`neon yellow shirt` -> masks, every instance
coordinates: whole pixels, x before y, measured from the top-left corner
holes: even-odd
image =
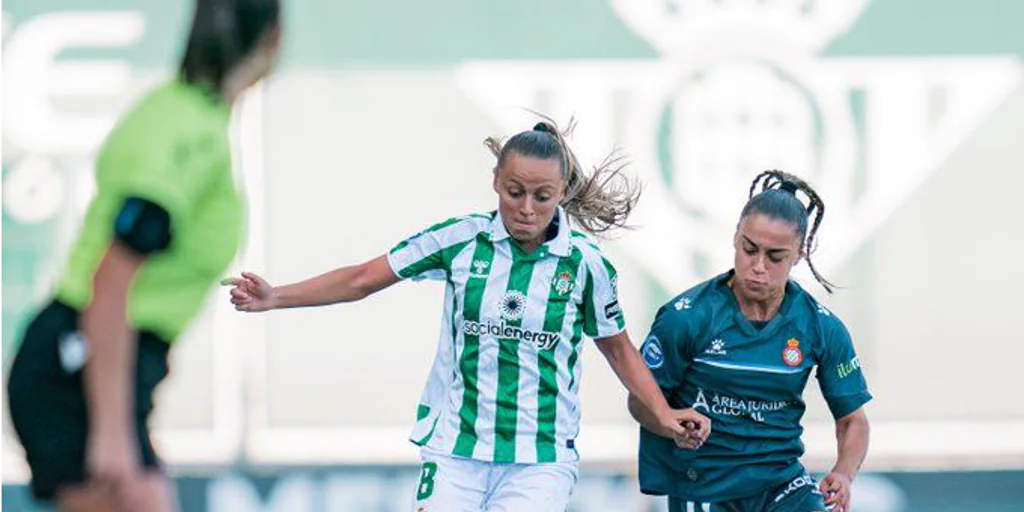
[[[148,258],[136,275],[128,296],[128,322],[134,329],[151,331],[169,342],[177,338],[201,308],[206,296],[235,256],[240,242],[243,218],[243,204],[232,175],[228,131],[230,108],[198,87],[174,80],[152,91],[120,120],[106,140],[99,154],[96,174],[97,192],[88,209],[78,239],[72,249],[68,267],[59,286],[58,299],[81,311],[91,302],[93,276],[112,239],[114,221],[126,198],[133,196],[152,201],[167,210],[171,219],[172,242],[169,248]]]

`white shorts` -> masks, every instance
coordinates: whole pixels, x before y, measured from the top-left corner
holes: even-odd
[[[424,450],[421,454],[420,478],[414,493],[413,512],[563,512],[567,509],[572,490],[577,478],[577,463],[573,462],[524,464],[488,462],[442,455]]]

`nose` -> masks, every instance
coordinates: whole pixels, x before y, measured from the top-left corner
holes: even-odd
[[[519,210],[521,215],[525,217],[532,217],[535,213],[534,208],[533,199],[527,196],[521,201]]]
[[[766,272],[765,255],[759,254],[755,256],[752,268],[755,274],[763,274]]]

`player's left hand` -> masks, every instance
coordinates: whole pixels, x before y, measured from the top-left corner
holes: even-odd
[[[819,482],[819,488],[825,496],[825,504],[830,507],[830,512],[849,512],[849,508],[852,494],[852,478],[845,474],[837,472],[832,472]]]

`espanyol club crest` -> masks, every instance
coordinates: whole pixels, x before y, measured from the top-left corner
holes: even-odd
[[[785,364],[792,367],[798,366],[804,361],[804,356],[799,347],[799,342],[796,338],[792,338],[787,341],[787,345],[782,353],[782,357]]]
[[[563,271],[556,278],[554,286],[556,292],[560,295],[564,295],[573,290],[574,284],[572,275],[567,271]]]

